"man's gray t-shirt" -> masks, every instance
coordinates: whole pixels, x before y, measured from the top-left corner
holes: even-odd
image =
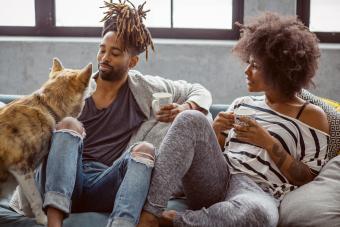
[[[100,110],[96,108],[95,104],[92,97],[86,98],[84,108],[78,119],[82,122],[86,131],[86,136],[84,140],[83,161],[97,161],[105,164],[109,166],[118,158],[122,155],[123,152],[127,149],[127,145],[132,135],[138,128],[146,117],[143,114],[135,100],[127,82],[121,88],[116,98],[111,105],[106,108]]]

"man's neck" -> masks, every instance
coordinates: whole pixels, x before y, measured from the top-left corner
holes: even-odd
[[[106,108],[108,106],[115,100],[121,87],[127,82],[128,75],[126,75],[122,80],[116,81],[108,81],[104,80],[99,76],[96,80],[96,82],[97,86],[95,91],[92,96],[93,99],[98,109]]]
[[[125,83],[127,80],[128,74],[121,79],[122,80],[114,81],[109,81],[103,80],[99,75],[96,81],[97,86],[95,94],[96,93],[97,93],[104,98],[110,98],[115,97],[118,93],[120,89]]]

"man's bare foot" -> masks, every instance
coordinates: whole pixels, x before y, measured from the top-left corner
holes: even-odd
[[[137,226],[138,227],[159,227],[159,225],[157,217],[152,214],[148,212],[143,210],[141,214],[139,222]]]
[[[172,227],[173,225],[173,221],[176,216],[176,211],[172,210],[167,210],[169,211],[165,211],[162,213],[162,217],[159,218],[158,221],[159,219],[159,224],[163,227],[163,226],[166,227]]]

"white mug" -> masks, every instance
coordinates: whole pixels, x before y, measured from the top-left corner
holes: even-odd
[[[152,95],[153,99],[152,104],[152,108],[154,112],[155,113],[159,111],[161,107],[162,107],[168,104],[171,104],[173,98],[171,93],[159,92],[160,93],[155,93]]]
[[[247,124],[239,119],[241,118],[239,117],[244,117],[252,119],[255,119],[255,114],[256,114],[255,110],[251,109],[245,108],[240,107],[240,108],[234,110],[235,122],[235,124],[244,126],[245,125]]]

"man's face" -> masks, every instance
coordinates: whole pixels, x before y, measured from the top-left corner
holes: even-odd
[[[131,57],[126,49],[124,50],[122,42],[119,38],[118,40],[115,32],[111,32],[106,33],[101,42],[97,56],[99,75],[103,80],[110,81],[119,81],[126,77],[129,69],[130,61]]]

